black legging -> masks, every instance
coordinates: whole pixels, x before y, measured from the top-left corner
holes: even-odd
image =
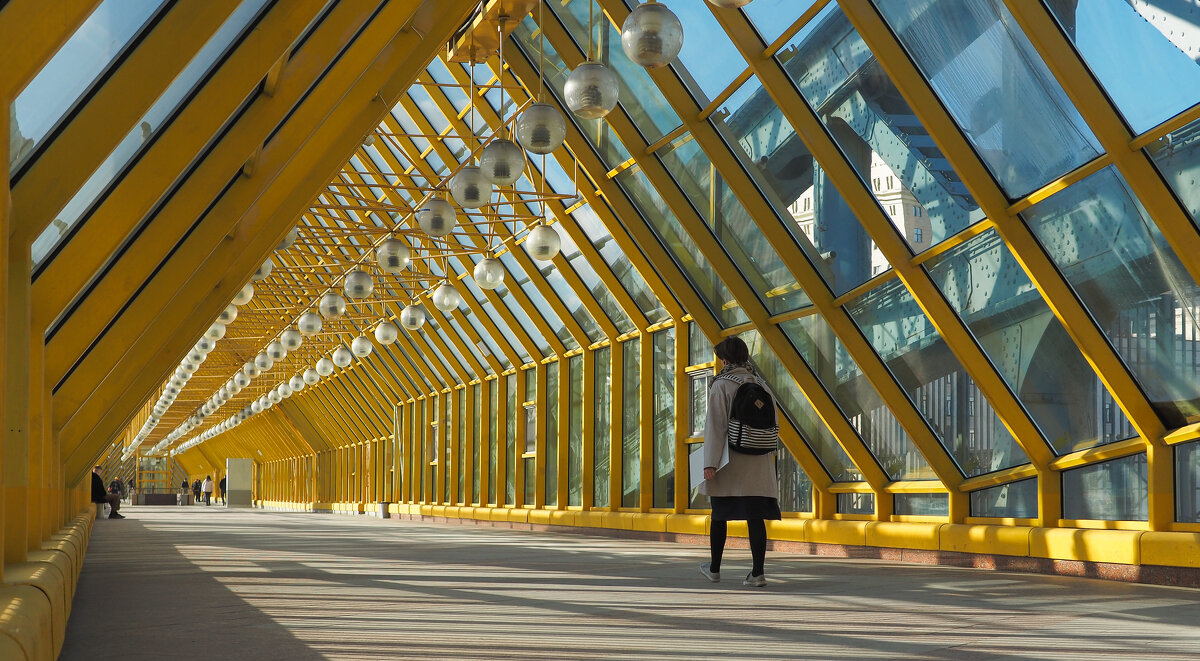
[[[753,564],[752,575],[757,576],[763,575],[766,549],[766,534],[765,523],[763,519],[747,520],[748,532]],[[710,542],[711,561],[710,570],[715,573],[720,571],[720,565],[727,534],[727,521],[711,521]]]

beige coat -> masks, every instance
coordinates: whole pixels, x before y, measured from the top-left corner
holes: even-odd
[[[758,496],[778,498],[778,486],[774,452],[763,455],[750,455],[728,450],[729,463],[718,470],[714,479],[703,482],[700,486],[700,492],[712,496]],[[714,467],[719,465],[721,455],[727,444],[726,434],[729,421],[729,413],[739,384],[725,379],[715,379],[710,389],[705,427],[703,450],[705,458],[705,466]],[[730,374],[741,376],[753,376],[751,369],[742,367],[731,370]]]

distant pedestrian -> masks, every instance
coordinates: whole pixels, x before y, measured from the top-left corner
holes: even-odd
[[[91,492],[92,490],[92,502],[98,505],[97,512],[98,517],[102,512],[102,505],[107,502],[111,506],[111,511],[108,518],[113,519],[124,519],[125,517],[119,514],[120,504],[120,498],[119,493],[106,493],[103,481],[100,474],[102,469],[98,464],[93,470]]]
[[[730,337],[717,344],[713,351],[723,366],[710,387],[703,448],[705,460],[704,479],[700,490],[711,498],[710,541],[711,562],[700,565],[700,572],[713,583],[718,581],[728,522],[746,520],[753,563],[752,569],[742,584],[761,588],[766,585],[764,566],[766,547],[765,520],[781,520],[775,460],[778,431],[775,422],[775,403],[765,384],[750,365],[748,348],[740,338]],[[734,445],[742,440],[760,437],[765,448],[738,450]],[[727,463],[722,462],[722,454],[727,454]]]
[[[201,488],[202,484],[201,480],[198,478],[192,483],[191,487],[194,499],[193,501],[195,504],[199,504],[201,497]]]
[[[227,504],[225,497],[225,493],[227,481],[226,480],[226,476],[222,476],[218,484],[218,490],[217,492],[219,500],[224,504]]]
[[[202,489],[204,504],[207,506],[211,505],[211,500],[214,487],[214,483],[210,476],[206,476],[202,485]]]

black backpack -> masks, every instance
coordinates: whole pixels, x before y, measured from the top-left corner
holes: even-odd
[[[739,384],[730,409],[727,439],[730,449],[743,454],[758,455],[768,454],[778,449],[779,437],[775,406],[772,396],[757,379],[730,375],[720,377]]]

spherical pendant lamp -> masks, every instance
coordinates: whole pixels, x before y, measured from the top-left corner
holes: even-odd
[[[352,341],[351,348],[353,355],[361,358],[369,356],[373,350],[373,346],[370,340],[365,336],[359,336]]]
[[[656,1],[652,0],[634,8],[624,22],[621,34],[622,48],[630,60],[646,68],[659,68],[667,65],[678,55],[683,43],[683,28],[677,16],[666,7]]]
[[[420,228],[432,237],[443,237],[449,234],[454,230],[457,220],[453,205],[445,200],[434,198],[427,201],[415,214]]]
[[[418,330],[425,324],[425,310],[420,306],[410,304],[401,311],[400,318],[400,323],[404,328],[414,331]]]
[[[288,249],[294,244],[298,237],[299,232],[298,227],[294,227],[288,231],[288,232],[278,245],[277,244],[276,250],[284,250]]]
[[[375,249],[376,261],[380,269],[387,273],[397,275],[410,264],[410,249],[402,241],[393,238],[385,240]]]
[[[283,383],[278,386],[276,390],[282,398],[289,398],[293,393],[291,386],[287,383]]]
[[[531,153],[543,155],[553,153],[563,144],[566,133],[565,119],[557,109],[548,104],[536,103],[527,108],[518,118],[516,124],[516,136],[522,147]]]
[[[271,273],[273,266],[272,262],[269,257],[255,272],[252,277],[252,281],[261,281],[267,278]]]
[[[356,269],[349,272],[346,276],[343,282],[343,291],[346,297],[353,299],[363,299],[369,297],[373,290],[374,282],[370,275],[366,272],[361,270]]]
[[[250,381],[250,377],[243,371],[236,372],[232,378],[233,383],[239,388],[243,388],[249,385]]]
[[[322,377],[326,377],[332,374],[335,369],[334,363],[327,358],[323,357],[317,361],[315,368],[317,373]]]
[[[205,337],[206,337],[214,341],[218,341],[224,337],[226,332],[226,328],[224,324],[220,322],[215,322],[205,331]]]
[[[384,345],[390,345],[395,342],[399,334],[399,330],[395,324],[389,320],[384,320],[377,325],[374,332],[375,337],[377,341]]]
[[[289,385],[294,392],[298,392],[303,390],[306,385],[305,381],[301,375],[295,375],[289,380]]]
[[[353,354],[343,346],[335,349],[331,356],[333,362],[337,367],[344,368],[350,365],[353,359]]]
[[[303,380],[306,385],[315,385],[320,379],[320,374],[313,368],[307,368],[302,376]]]
[[[293,351],[299,348],[303,342],[303,336],[301,332],[295,329],[288,329],[281,333],[280,341],[286,351]]]
[[[215,342],[207,337],[202,337],[196,344],[194,348],[197,351],[204,354],[210,353],[215,347]]]
[[[326,319],[334,319],[342,317],[346,310],[346,304],[345,300],[341,295],[334,293],[327,293],[322,298],[319,303],[318,309],[322,317]]]
[[[568,77],[564,86],[564,93],[567,106],[576,116],[585,119],[597,119],[605,116],[612,111],[618,101],[619,87],[615,75],[601,63],[588,61],[578,66]]]
[[[194,364],[198,366],[204,362],[207,358],[207,354],[202,353],[194,349],[188,354],[187,358],[188,362]]]
[[[297,328],[302,336],[310,337],[320,332],[323,324],[321,316],[312,312],[307,312],[300,317],[297,322]]]
[[[272,341],[267,347],[265,351],[266,355],[274,362],[284,359],[287,355],[287,351],[279,341]]]
[[[252,412],[256,414],[261,412],[263,409],[261,399],[251,402],[251,408]]]
[[[253,299],[254,293],[254,289],[252,283],[247,283],[237,294],[232,301],[233,304],[239,306],[244,305]]]
[[[218,322],[228,325],[236,319],[238,313],[238,309],[236,305],[230,304],[218,315]]]
[[[473,275],[476,283],[481,289],[488,290],[493,290],[499,287],[503,284],[505,270],[502,264],[498,259],[492,258],[485,258],[475,265]]]
[[[530,231],[525,242],[525,246],[528,253],[533,259],[541,261],[549,261],[559,254],[561,246],[561,238],[556,230],[548,225],[539,225]]]
[[[432,294],[431,298],[435,307],[444,312],[450,312],[456,309],[462,302],[462,296],[454,286],[447,282],[437,287]]]
[[[493,184],[497,186],[505,186],[514,184],[522,175],[525,163],[523,150],[511,141],[506,139],[495,139],[484,148],[480,156],[480,168],[484,176]]]
[[[261,370],[257,366],[253,360],[251,360],[244,365],[242,372],[248,377],[252,378],[256,377],[261,374]]]
[[[274,364],[274,360],[265,352],[260,352],[254,359],[255,366],[264,371],[271,369]]]
[[[477,208],[489,202],[493,190],[491,181],[485,177],[481,169],[475,166],[465,166],[451,179],[450,186],[451,195],[458,204],[464,208]]]

